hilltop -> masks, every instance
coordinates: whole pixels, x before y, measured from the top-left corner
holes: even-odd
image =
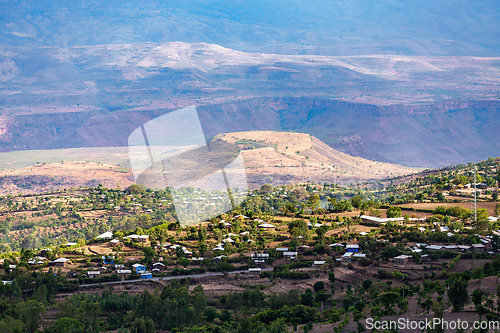
[[[398,165],[367,160],[359,157],[354,157],[336,150],[327,145],[320,140],[308,134],[270,131],[251,131],[223,134],[215,138],[238,145],[243,149],[243,155],[250,188],[255,188],[267,183],[275,185],[293,184],[306,182],[317,183],[331,183],[344,184],[370,182],[415,173],[420,169],[406,167]]]
[[[252,131],[223,134],[216,137],[212,141],[220,140],[237,146],[243,153],[249,188],[254,189],[266,183],[278,185],[306,182],[329,183],[334,182],[340,184],[372,182],[418,172],[420,169],[401,166],[387,163],[371,161],[356,157],[334,150],[320,140],[308,134],[270,131]],[[133,183],[128,153],[128,149],[124,147],[89,148],[36,151],[20,151],[0,154],[2,161],[0,165],[0,195],[23,193],[35,193],[84,186],[96,186],[100,184],[108,188],[127,187]],[[198,163],[204,163],[205,156],[194,156]]]

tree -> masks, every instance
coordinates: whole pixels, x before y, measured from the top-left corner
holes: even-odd
[[[360,209],[363,203],[363,197],[358,194],[356,194],[351,200],[351,202],[352,206],[356,208],[356,209]]]
[[[322,226],[316,229],[316,233],[321,240],[325,235],[328,230],[328,227],[326,225],[322,225]]]
[[[204,243],[205,242],[207,238],[207,235],[206,228],[203,226],[201,224],[198,230],[198,239],[200,243]]]
[[[35,300],[29,300],[24,303],[19,303],[16,308],[16,311],[25,323],[27,331],[31,333],[38,330],[41,314],[45,312],[45,308],[44,308],[43,304]]]
[[[340,212],[344,211],[348,211],[352,210],[352,206],[350,201],[348,200],[342,200],[337,203],[335,207],[335,211],[339,211]]]
[[[288,216],[293,216],[295,215],[297,210],[295,204],[293,203],[287,202],[281,209],[283,213],[283,215]]]
[[[141,193],[146,191],[146,187],[144,185],[140,184],[131,184],[127,189],[128,192],[131,193]]]
[[[335,273],[332,271],[328,273],[328,277],[330,282],[333,284],[335,281]]]
[[[0,320],[0,332],[5,333],[14,333],[21,332],[24,330],[24,326],[21,320],[16,320],[9,316],[2,320]]]
[[[400,207],[396,207],[392,206],[388,208],[386,213],[388,218],[402,217],[401,216],[401,209]]]
[[[472,293],[472,300],[476,308],[482,303],[484,295],[486,295],[486,293],[484,291],[477,289]]]
[[[315,194],[312,194],[308,199],[308,206],[312,209],[313,213],[320,207],[321,201],[319,195]]]
[[[382,305],[383,305],[387,308],[388,308],[399,302],[402,298],[400,294],[399,293],[388,291],[390,292],[385,292],[379,295],[379,299]]]
[[[371,286],[373,282],[372,281],[367,279],[368,280],[364,280],[362,286],[363,284],[363,288],[366,290],[368,290]]]
[[[469,301],[469,295],[467,290],[468,282],[464,281],[460,276],[458,279],[454,280],[447,292],[449,299],[453,306],[453,311],[456,312],[461,311],[464,307]]]
[[[495,209],[494,214],[495,212],[495,216],[500,216],[500,203],[497,203]]]
[[[77,332],[83,332],[84,330],[84,325],[77,319],[65,317],[58,319],[54,324],[53,329],[56,333]]]
[[[328,200],[330,207],[332,210],[336,210],[337,200],[336,198],[329,198]]]
[[[143,249],[144,255],[144,262],[146,265],[150,265],[154,257],[155,253],[154,249],[150,247],[147,247]]]
[[[261,187],[261,191],[265,193],[268,193],[273,191],[274,189],[272,185],[268,184],[263,184]]]
[[[314,301],[314,297],[311,289],[307,289],[302,295],[301,293],[301,304],[305,305],[306,306],[312,306]]]
[[[441,303],[436,301],[432,304],[432,308],[434,313],[434,318],[437,320],[438,317],[442,322],[444,315],[444,311],[442,306]],[[433,324],[432,328],[428,331],[431,333],[444,333],[444,330],[443,325],[437,324],[438,325]]]
[[[375,208],[371,207],[369,207],[368,210],[369,210],[369,214],[372,216],[377,217],[381,217],[381,211]]]
[[[489,226],[488,214],[486,209],[484,208],[480,208],[482,209],[477,209],[476,215],[477,215],[476,221],[473,221],[473,224],[477,233],[481,233],[487,230]],[[474,213],[472,210],[471,215],[471,219],[474,219]]]
[[[453,184],[458,185],[466,185],[468,180],[466,176],[462,175],[457,175],[452,182]]]
[[[299,220],[293,220],[289,222],[288,226],[289,232],[292,236],[293,237],[297,237],[301,236],[303,237],[307,235],[308,229],[307,223],[303,220],[301,219],[297,219]]]
[[[136,318],[132,324],[130,331],[132,333],[154,333],[155,331],[155,327],[154,323],[152,319],[147,317],[145,318]]]
[[[324,290],[325,286],[324,282],[322,281],[317,281],[314,285],[313,287],[315,292],[318,293],[320,291]]]

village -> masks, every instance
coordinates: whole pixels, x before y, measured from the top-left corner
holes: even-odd
[[[5,270],[0,287],[7,297],[34,297],[45,292],[40,285],[58,281],[56,289],[39,299],[50,309],[40,319],[44,325],[58,325],[62,316],[76,318],[68,309],[78,299],[101,303],[96,295],[109,292],[117,297],[132,297],[135,301],[169,288],[184,288],[193,295],[203,290],[205,306],[195,321],[209,328],[223,320],[237,326],[238,309],[246,309],[255,322],[261,322],[261,310],[266,305],[277,311],[290,311],[284,320],[287,325],[319,329],[355,330],[369,316],[376,315],[391,319],[398,313],[421,312],[420,319],[431,318],[437,305],[449,316],[466,316],[476,320],[480,314],[473,307],[484,306],[483,312],[492,317],[495,311],[497,276],[500,271],[499,251],[500,243],[498,188],[490,179],[499,170],[486,163],[480,176],[490,184],[484,189],[466,184],[470,178],[460,179],[467,171],[446,170],[407,180],[395,179],[384,189],[364,189],[307,183],[275,187],[267,185],[252,191],[238,209],[194,225],[182,225],[176,220],[171,199],[166,191],[151,191],[135,186],[126,189],[80,188],[36,195],[23,195],[0,198],[0,224],[6,233],[1,261]],[[219,194],[186,189],[185,204],[219,202]],[[120,322],[109,321],[104,313],[94,321],[78,316],[80,324],[112,330],[120,328]],[[468,294],[484,294],[479,302],[462,301],[452,290],[460,286]],[[154,318],[154,326],[172,329],[183,320],[172,313],[172,322],[166,323]],[[237,301],[238,297],[258,297],[256,303]],[[310,314],[301,319],[294,319],[299,308]],[[140,314],[138,309],[119,312],[121,316]],[[275,297],[290,298],[287,303],[279,303]],[[232,309],[228,314],[226,306],[230,299]],[[464,185],[454,184],[458,178]],[[210,199],[199,201],[206,194]],[[462,187],[468,191],[458,193]]]

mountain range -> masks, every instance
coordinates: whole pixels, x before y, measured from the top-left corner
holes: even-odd
[[[295,131],[312,134],[336,150],[365,158],[417,167],[436,167],[485,159],[500,154],[500,144],[497,138],[500,129],[499,104],[500,60],[498,56],[499,4],[494,1],[465,2],[443,0],[431,3],[408,0],[360,1],[340,1],[328,4],[318,1],[212,1],[127,2],[78,0],[70,4],[56,0],[39,3],[3,0],[0,19],[0,152],[19,150],[125,146],[130,133],[140,125],[162,114],[190,105],[196,105],[207,140],[221,133],[257,130]]]

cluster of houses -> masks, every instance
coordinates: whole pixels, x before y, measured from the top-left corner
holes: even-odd
[[[120,275],[128,275],[134,273],[138,274],[141,279],[145,279],[152,278],[154,273],[159,273],[165,270],[165,265],[162,263],[153,263],[151,271],[147,271],[145,265],[138,263],[132,265],[132,269],[125,269],[125,265],[115,265],[116,273]],[[101,269],[96,271],[90,271],[86,273],[86,276],[93,278],[97,278],[101,276]],[[68,273],[69,274],[72,272]]]
[[[133,235],[125,236],[124,239],[128,239],[134,241],[136,241],[142,243],[146,243],[148,241],[149,237],[149,235],[141,235],[131,234]]]
[[[138,275],[141,279],[145,279],[152,278],[154,273],[160,273],[166,270],[166,265],[160,262],[156,262],[151,265],[150,269],[152,270],[148,271],[145,265],[138,263],[133,264],[130,269],[126,269],[125,265],[121,264],[115,264],[114,267],[117,274],[123,276],[128,275],[134,273]],[[101,273],[107,271],[109,267],[103,266],[98,268],[98,270],[89,271],[85,274],[83,274],[84,278],[86,276],[92,278],[99,278],[101,275]],[[114,256],[103,256],[102,258],[105,265],[108,264],[113,264]],[[77,275],[77,273],[73,271],[68,272],[68,276],[73,277]]]
[[[366,254],[361,253],[359,245],[355,244],[345,245],[337,243],[329,245],[335,253],[341,252],[345,252],[341,257],[335,260],[340,262],[347,263],[351,262],[351,259],[356,258],[365,258]],[[278,253],[281,253],[282,257],[290,260],[294,260],[298,257],[299,251],[309,248],[308,244],[297,247],[297,251],[292,251],[288,248],[283,247],[279,247],[275,249]],[[262,264],[266,262],[269,258],[269,253],[252,253],[251,256],[252,259],[255,264]],[[322,265],[327,261],[314,261],[313,266],[318,266]]]
[[[420,253],[424,249],[431,251],[438,251],[442,250],[444,251],[449,250],[447,251],[462,252],[467,252],[472,251],[480,253],[485,252],[491,252],[491,245],[488,241],[488,243],[475,244],[469,245],[429,245],[425,243],[417,243],[414,247],[410,248],[411,252]]]
[[[438,251],[451,251],[459,253],[468,252],[484,253],[485,252],[493,254],[491,242],[491,236],[481,236],[481,243],[477,244],[465,245],[442,245],[438,244],[416,243],[415,246],[410,247],[410,250],[415,253],[420,253],[424,250],[427,250],[431,252]],[[401,265],[409,262],[414,256],[408,255],[400,255],[391,259],[396,264]],[[420,256],[424,262],[428,260],[428,254],[424,254]]]
[[[221,243],[217,244],[212,251],[212,252],[216,252],[220,251],[221,252],[225,250],[226,243],[227,244],[231,244],[236,242],[231,238],[233,238],[237,237],[237,235],[233,233],[229,233],[223,236],[226,237],[223,239]],[[246,232],[242,232],[238,235],[242,236],[248,236],[249,232],[247,231]],[[247,243],[254,243],[254,241],[250,239],[246,240]]]
[[[276,227],[272,224],[268,223],[265,221],[257,218],[253,220],[253,221],[258,223],[257,227],[261,229],[271,229]],[[226,229],[231,229],[233,225],[225,220],[222,220],[217,223],[220,225],[222,224]],[[237,219],[249,219],[249,217],[240,214],[233,217],[233,221]],[[209,226],[213,226],[212,222]]]
[[[362,253],[361,254],[360,248],[358,244],[348,244],[344,245],[339,243],[334,243],[329,245],[335,253],[342,252],[344,252],[342,256],[341,257],[336,259],[339,262],[345,263],[349,263],[354,259],[366,258],[366,254]]]
[[[360,217],[364,224],[379,225],[384,225],[388,222],[402,222],[406,219],[404,217],[384,218],[377,217],[366,215],[361,215]],[[414,223],[424,223],[426,219],[427,218],[408,218],[409,222]]]

